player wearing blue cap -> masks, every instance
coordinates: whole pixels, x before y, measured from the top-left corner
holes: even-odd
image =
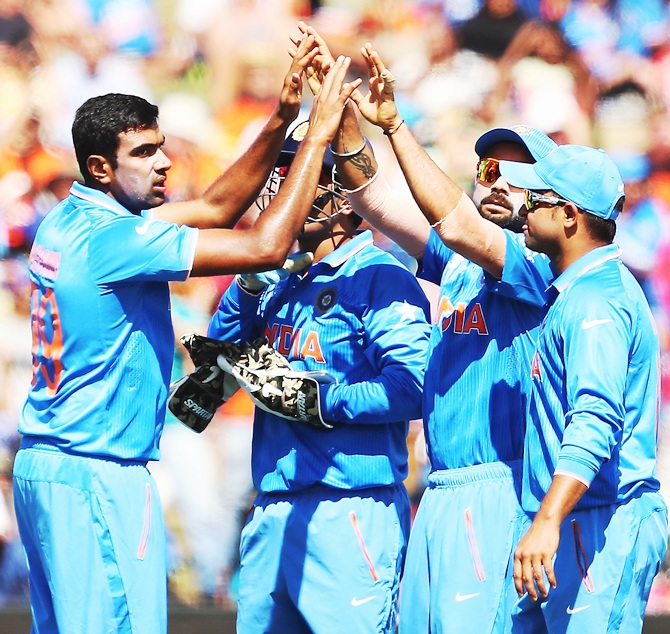
[[[533,336],[539,324],[544,297],[534,284],[510,286],[502,272],[502,258],[496,275],[490,275],[458,253],[468,251],[471,234],[461,229],[462,213],[444,217],[439,235],[413,201],[401,199],[385,184],[353,111],[346,107],[340,130],[333,141],[339,168],[349,187],[359,187],[349,194],[355,209],[419,261],[419,276],[440,286],[437,325],[433,327],[424,386],[423,419],[431,470],[411,533],[401,595],[400,632],[509,632],[511,610],[516,598],[512,575],[513,552],[518,539],[528,522],[520,506],[521,464]],[[532,259],[519,233],[522,223],[517,212],[523,204],[523,192],[511,190],[497,169],[501,158],[531,162],[552,150],[557,145],[543,133],[525,126],[492,129],[478,139],[475,149],[480,158],[473,196],[476,206],[459,188],[456,199],[447,194],[443,182],[452,183],[435,165],[404,125],[399,128],[383,124],[384,108],[392,109],[392,79],[380,80],[380,71],[371,68],[371,92],[367,98],[355,97],[363,114],[391,135],[393,147],[412,190],[424,213],[435,208],[435,214],[458,206],[481,222],[510,229],[501,233],[510,248]],[[551,276],[546,258],[539,256],[533,276]],[[326,43],[315,34],[323,56]]]
[[[240,634],[271,632],[319,633],[341,631],[364,634],[395,632],[399,583],[410,526],[410,504],[403,481],[408,474],[407,422],[420,416],[424,366],[430,328],[428,301],[413,275],[397,259],[373,245],[372,232],[356,230],[361,220],[332,182],[332,157],[326,156],[318,198],[298,240],[301,251],[314,253],[314,262],[306,273],[296,273],[254,295],[245,291],[249,276],[242,277],[226,291],[210,324],[209,336],[227,340],[251,340],[264,334],[297,371],[328,371],[337,384],[322,385],[319,394],[321,429],[256,408],[252,452],[253,479],[259,494],[242,536],[237,627]],[[288,155],[295,144],[291,135],[287,141]],[[281,194],[284,185],[267,189]],[[281,158],[279,170],[284,171],[287,163]]]
[[[667,510],[660,493],[656,470],[659,394],[659,343],[650,308],[638,283],[620,260],[620,248],[613,243],[616,218],[624,203],[624,186],[616,166],[603,150],[567,145],[558,148],[532,166],[501,162],[501,171],[510,183],[526,188],[525,229],[528,246],[549,256],[558,275],[548,291],[548,310],[543,321],[532,366],[532,390],[525,450],[523,504],[535,517],[530,528],[520,541],[515,556],[514,575],[518,593],[524,595],[514,616],[516,632],[640,632],[651,585],[665,555],[668,541]]]
[[[313,40],[304,38],[287,74],[277,108],[249,150],[196,201],[164,205],[165,183],[171,163],[164,153],[157,108],[137,96],[110,94],[90,99],[77,110],[72,129],[74,146],[85,184],[74,183],[69,196],[49,213],[37,231],[30,259],[33,384],[18,425],[24,439],[14,464],[14,497],[18,523],[29,566],[33,633],[165,632],[167,624],[166,546],[162,510],[146,461],[157,460],[174,346],[167,282],[202,275],[261,270],[282,264],[311,207],[304,199],[316,189],[324,152],[340,120],[343,104],[357,83],[342,84],[350,60],[339,59],[312,108],[312,127],[296,158],[282,198],[278,196],[254,226],[245,232],[213,227],[231,227],[256,197],[274,163],[288,127],[300,109],[301,73],[313,52]]]
[[[598,590],[592,586],[589,565],[592,561],[594,551],[602,548],[603,532],[580,527],[579,523],[564,522],[563,526],[574,532],[569,541],[564,540],[561,554],[566,565],[580,570],[579,581],[585,583],[578,588],[566,578],[566,592],[600,592],[603,597],[596,608],[587,603],[583,605],[562,604],[567,594],[560,593],[556,599],[538,606],[535,615],[539,615],[538,630],[529,627],[528,631],[546,631],[542,618],[542,612],[551,623],[559,623],[558,628],[551,627],[549,631],[565,631],[565,624],[561,619],[570,617],[570,631],[578,632],[593,631],[627,631],[626,627],[639,631],[644,605],[654,573],[665,551],[667,531],[663,502],[656,491],[658,484],[655,475],[655,417],[657,383],[653,368],[657,355],[648,311],[636,285],[630,283],[630,277],[615,257],[611,266],[621,270],[620,280],[625,280],[625,291],[630,287],[631,309],[621,313],[616,321],[612,316],[612,323],[621,323],[622,317],[629,316],[629,333],[638,328],[640,335],[632,349],[627,346],[632,337],[625,342],[610,340],[610,344],[623,345],[625,350],[599,351],[597,355],[589,356],[577,361],[577,378],[582,360],[586,364],[599,360],[599,370],[591,368],[588,373],[593,375],[610,370],[601,364],[611,359],[613,364],[614,391],[590,392],[589,388],[578,394],[581,406],[595,405],[596,415],[581,427],[585,435],[576,439],[575,446],[566,447],[566,456],[573,456],[571,467],[583,482],[588,482],[603,464],[603,478],[609,482],[609,501],[606,495],[599,499],[605,504],[616,504],[615,499],[622,493],[624,498],[635,498],[625,504],[626,512],[637,516],[630,525],[634,529],[628,534],[622,536],[621,544],[626,544],[620,549],[628,558],[617,562],[601,577]],[[546,261],[531,252],[516,248],[509,233],[504,231],[495,223],[483,221],[459,187],[444,175],[415,140],[400,117],[393,101],[393,88],[394,80],[377,55],[368,45],[363,51],[370,68],[370,94],[365,97],[356,92],[352,97],[368,119],[383,128],[391,143],[415,198],[424,214],[443,241],[483,268],[495,279],[500,280],[496,290],[502,294],[514,293],[528,298],[541,293],[555,273],[546,271]],[[607,168],[598,173],[590,163],[584,162],[560,175],[560,169],[552,173],[552,183],[561,185],[572,196],[571,203],[564,198],[532,192],[528,194],[528,206],[548,204],[552,212],[545,212],[535,220],[537,227],[524,228],[530,246],[547,254],[558,272],[581,255],[586,255],[581,264],[591,264],[582,270],[580,265],[575,265],[582,274],[590,275],[600,263],[596,258],[590,259],[590,250],[596,246],[595,242],[584,241],[587,223],[598,223],[597,213],[614,216],[622,193],[619,180],[611,178]],[[534,486],[534,495],[540,497],[543,492],[538,475],[548,484],[552,471],[551,467],[558,451],[565,426],[576,412],[560,408],[566,405],[565,401],[551,399],[551,390],[547,390],[547,399],[535,405],[537,410],[542,405],[550,408],[556,419],[547,418],[558,432],[552,440],[548,427],[546,446],[542,445],[548,453],[547,459],[539,450],[537,444],[530,446],[529,441],[535,435],[529,432],[524,453],[527,469],[524,484]],[[517,565],[521,557],[524,563],[520,570],[515,566],[516,583],[525,582],[526,586],[533,586],[533,575],[542,580],[541,569],[529,570],[529,563],[551,566],[551,558],[558,543],[558,533],[553,532],[555,543],[548,546],[541,560],[532,548],[537,542],[530,541],[530,555],[522,555],[521,545],[517,554]],[[561,148],[555,148],[533,165],[504,161],[502,173],[507,181],[522,187],[523,179],[515,183],[513,170],[531,173],[534,167],[551,164],[551,157],[565,157]],[[634,386],[625,386],[626,368],[621,359],[631,353],[628,359],[640,364],[634,373],[643,380]],[[573,331],[580,327],[586,331],[603,326],[601,318],[587,316],[571,324]],[[417,628],[413,622],[405,622],[406,597],[404,593],[401,608],[401,629],[405,623],[408,631],[427,631],[424,620],[420,620]],[[527,378],[534,377],[533,397],[538,399],[545,394],[534,370],[545,371],[539,366],[533,366]],[[585,218],[578,232],[578,224],[560,226],[559,221],[569,208],[571,217]],[[606,191],[607,204],[602,209],[594,205],[591,196],[599,196],[598,191]],[[439,596],[439,586],[429,607],[439,609],[450,595]],[[416,527],[415,523],[408,553],[408,564],[405,580],[409,580],[412,549]],[[596,444],[580,451],[581,443],[591,431]],[[590,534],[590,550],[583,550],[580,529]],[[464,603],[478,598],[477,592],[462,593],[458,597]],[[369,196],[368,204],[381,204],[388,201],[376,193]],[[579,356],[581,348],[577,345],[556,352]],[[610,245],[613,231],[603,245],[606,252],[604,260],[612,259]],[[439,539],[439,534],[444,531],[442,523],[433,527],[430,539]],[[562,512],[567,512],[578,499],[576,494],[573,500],[563,500]],[[398,232],[398,221],[394,223],[380,213],[379,217],[393,230]],[[430,364],[426,371],[425,394],[431,389]],[[480,627],[463,624],[461,631],[489,631]],[[360,159],[359,170],[370,172],[370,161]],[[603,512],[610,516],[614,507],[601,506],[593,515]],[[453,429],[453,433],[465,445],[470,443],[470,437],[458,436],[460,430]],[[340,134],[335,137],[336,144],[349,120],[345,110]],[[619,537],[608,538],[612,550],[618,549]],[[623,454],[616,447],[627,439],[631,440]],[[578,383],[572,382],[563,387],[574,397],[573,391]],[[599,485],[594,490],[596,499],[606,493]],[[502,351],[510,346],[502,339],[496,343]],[[601,290],[591,286],[589,290],[596,298]],[[619,306],[626,300],[620,296],[611,306]],[[490,400],[492,408],[500,408],[500,400]],[[530,535],[545,534],[536,525]],[[553,492],[547,496],[550,502],[560,496]],[[554,398],[568,398],[558,389]],[[601,542],[594,546],[592,536],[597,534]],[[611,434],[602,431],[603,425],[610,425]],[[604,557],[600,565],[614,562],[608,557]],[[488,383],[492,390],[499,389],[499,383]],[[635,346],[641,344],[645,354],[640,355]],[[498,530],[499,523],[493,520],[488,528],[494,527]],[[464,400],[448,404],[452,407],[464,404]],[[643,525],[640,520],[645,514],[649,521]],[[640,537],[639,550],[634,543],[636,537]],[[597,413],[605,413],[606,419],[599,419]],[[645,500],[639,503],[635,497],[639,494]],[[640,425],[640,434],[634,432],[635,425]],[[617,282],[619,294],[624,283]],[[605,397],[604,403],[595,404],[601,397]],[[638,319],[631,328],[631,317]],[[580,235],[576,240],[572,235],[575,231]],[[548,181],[541,188],[549,190]],[[460,568],[456,576],[460,578],[463,574]],[[621,583],[612,585],[612,579],[616,579]],[[533,511],[537,510],[537,505],[528,507]],[[566,483],[561,475],[557,481]],[[596,213],[585,213],[584,210],[592,210]],[[582,195],[577,195],[582,184]],[[597,250],[596,255],[602,255],[602,250]],[[594,616],[590,621],[589,609]],[[358,145],[351,142],[351,149]],[[584,301],[584,308],[591,302]],[[489,380],[489,374],[484,374],[485,379]],[[609,587],[610,597],[605,596]],[[530,496],[524,495],[524,503]],[[590,504],[588,496],[584,504]],[[459,317],[455,311],[456,324]],[[602,183],[603,177],[610,179]],[[628,598],[628,609],[624,605]],[[581,203],[582,210],[576,210]],[[594,601],[599,597],[594,593]],[[493,324],[490,318],[486,323]],[[569,318],[570,312],[563,316]],[[536,333],[528,332],[531,337]],[[465,323],[461,316],[460,323]]]

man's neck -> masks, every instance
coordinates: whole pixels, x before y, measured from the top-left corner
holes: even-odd
[[[565,247],[556,255],[550,258],[554,269],[558,275],[562,274],[571,265],[585,255],[595,249],[607,245],[605,242],[588,239],[579,241],[567,241],[564,245]]]

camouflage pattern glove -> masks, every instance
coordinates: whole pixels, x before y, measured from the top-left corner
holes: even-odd
[[[292,369],[287,359],[275,350],[266,339],[258,339],[253,342],[244,342],[238,345],[233,344],[218,356],[219,367],[236,378],[240,386],[246,391],[257,406],[264,410],[286,419],[301,422],[322,430],[333,428],[333,424],[324,420],[321,411],[319,385],[326,383],[337,383],[336,378],[327,372],[297,372]]]
[[[202,432],[211,421],[217,409],[231,397],[240,387],[234,376],[222,370],[216,362],[222,342],[195,334],[189,334],[181,338],[181,342],[186,348],[196,368],[194,372],[179,379],[171,384],[168,399],[168,408],[180,421],[198,433]]]

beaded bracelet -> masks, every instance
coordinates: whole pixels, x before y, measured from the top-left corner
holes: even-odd
[[[330,147],[331,152],[334,156],[342,158],[349,158],[354,156],[358,154],[364,150],[368,143],[367,137],[363,136],[363,144],[358,148],[350,152],[344,153],[337,153],[332,147],[332,143]]]

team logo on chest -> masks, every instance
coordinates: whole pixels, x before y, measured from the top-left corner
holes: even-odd
[[[441,296],[438,308],[438,323],[443,333],[451,327],[455,333],[462,334],[469,334],[473,332],[480,335],[488,335],[489,333],[481,304],[477,302],[471,305],[464,303],[458,303],[455,307],[447,297]]]
[[[318,312],[322,314],[326,313],[329,310],[335,305],[337,297],[337,293],[336,289],[331,287],[325,289],[318,294],[315,301],[315,307]]]
[[[299,328],[295,329],[291,326],[286,324],[268,324],[265,329],[264,335],[278,352],[287,357],[297,359],[311,359],[318,363],[325,363],[325,359],[320,341],[318,332],[313,330],[304,330]]]

